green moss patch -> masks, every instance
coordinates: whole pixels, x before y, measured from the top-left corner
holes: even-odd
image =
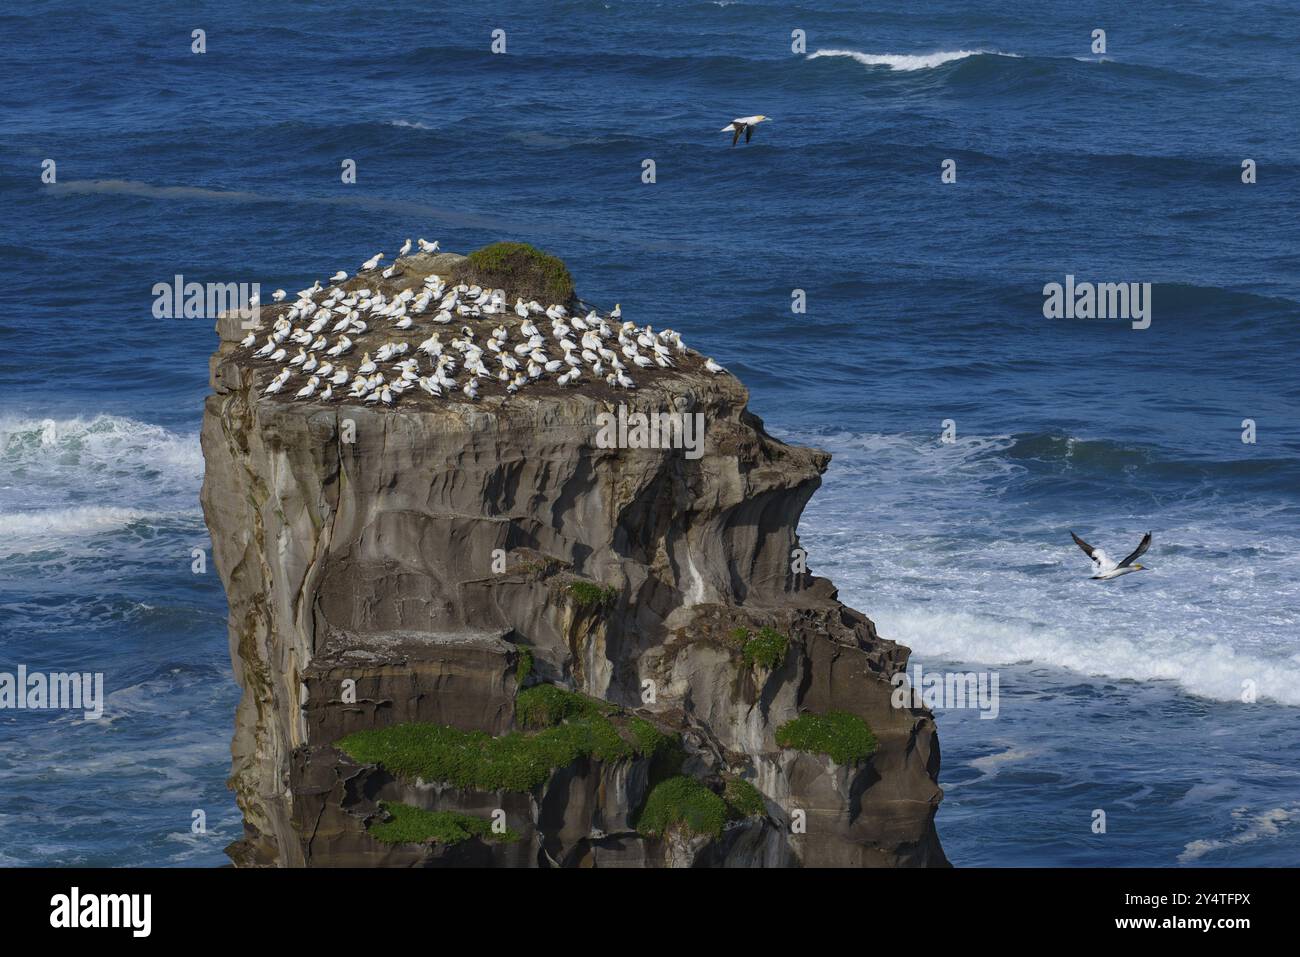
[[[525,729],[537,729],[554,727],[569,719],[585,718],[590,719],[603,717],[617,710],[613,705],[551,685],[538,685],[516,693],[516,722]]]
[[[532,674],[534,663],[532,651],[527,648],[519,647],[517,651],[517,658],[515,675],[517,688],[522,688]]]
[[[360,763],[379,764],[398,776],[448,783],[465,788],[527,792],[544,782],[554,768],[564,767],[587,755],[606,762],[632,757],[633,750],[608,719],[601,717],[575,720],[532,734],[514,732],[495,738],[481,731],[466,731],[434,724],[405,724],[357,732],[338,741],[335,745]]]
[[[652,788],[637,821],[638,832],[648,836],[661,836],[671,829],[680,827],[692,835],[721,835],[727,815],[727,808],[723,799],[694,778],[679,775],[665,779]]]
[[[523,730],[495,737],[480,731],[467,731],[436,724],[404,724],[356,732],[336,742],[335,746],[360,763],[381,765],[396,776],[483,790],[530,791],[547,779],[552,771],[587,756],[607,763],[639,756],[653,758],[651,777],[680,767],[680,740],[665,734],[643,719],[634,717],[627,721],[627,739],[620,730],[619,709],[615,705],[549,685],[537,685],[516,694],[516,717]]]
[[[756,636],[748,637],[744,644],[742,653],[745,663],[750,666],[757,664],[768,670],[772,670],[784,661],[789,643],[788,637],[765,625]]]
[[[368,829],[370,834],[378,840],[391,844],[432,842],[451,846],[474,837],[501,843],[515,842],[520,839],[518,834],[508,829],[501,833],[495,833],[489,820],[449,811],[429,811],[409,805],[393,802],[382,802],[381,807],[390,815],[390,820],[371,824]]]
[[[583,610],[590,609],[594,610],[606,608],[611,605],[617,596],[617,591],[611,586],[602,586],[591,582],[576,580],[568,583],[568,592],[575,605]]]
[[[765,815],[766,810],[765,802],[762,795],[754,785],[742,779],[728,779],[725,785],[723,797],[730,817],[736,819]]]
[[[516,296],[528,301],[539,300],[545,307],[554,304],[568,305],[574,298],[574,282],[563,261],[528,244],[513,242],[498,242],[472,252],[453,268],[454,282],[464,282],[490,288],[503,288],[512,303]]]
[[[781,726],[776,733],[776,741],[781,747],[828,755],[838,764],[851,764],[866,758],[876,751],[877,741],[869,726],[860,717],[845,712],[833,711],[823,715],[809,713],[803,714]]]

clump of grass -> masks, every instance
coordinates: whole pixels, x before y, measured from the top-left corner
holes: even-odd
[[[848,765],[864,759],[876,751],[877,740],[866,722],[858,716],[845,712],[833,711],[823,715],[811,713],[802,714],[781,726],[776,733],[776,741],[781,747],[829,755],[837,764]]]
[[[744,644],[742,653],[746,665],[752,666],[756,663],[769,671],[784,662],[789,642],[788,638],[769,626],[764,626],[756,636],[748,637]]]
[[[574,282],[563,261],[528,244],[515,242],[497,242],[470,253],[453,268],[453,280],[493,288],[504,288],[512,302],[515,297],[540,301],[545,305],[557,304],[568,305],[574,297]]]
[[[607,762],[631,758],[635,752],[605,716],[586,714],[534,733],[512,732],[500,737],[433,724],[404,724],[355,732],[336,742],[336,746],[360,763],[381,765],[397,776],[468,788],[527,792],[544,782],[555,768],[563,767],[586,755]],[[549,707],[525,705],[531,715],[550,715]]]
[[[629,722],[629,727],[637,754],[651,759],[648,777],[651,784],[680,774],[685,757],[680,735],[664,733],[647,720],[633,715]]]
[[[537,729],[554,727],[569,719],[580,718],[602,718],[615,709],[612,705],[551,685],[542,684],[518,692],[516,696],[516,720],[524,729]]]
[[[534,658],[531,650],[523,647],[519,647],[515,674],[517,687],[522,688],[532,673],[534,664]]]
[[[650,790],[637,822],[637,831],[648,836],[661,836],[671,829],[680,827],[692,835],[721,835],[727,814],[727,809],[724,800],[700,782],[688,776],[679,775],[662,780]]]
[[[737,819],[765,815],[766,808],[763,796],[754,785],[742,779],[735,778],[726,780],[723,797],[727,806],[730,818]]]
[[[568,583],[568,591],[575,604],[582,609],[603,609],[612,604],[617,595],[617,591],[611,586],[603,586],[587,581],[576,580]]]
[[[449,811],[430,811],[397,802],[381,802],[381,807],[390,815],[390,820],[371,824],[368,829],[371,835],[382,842],[394,844],[407,843],[422,843],[430,840],[437,844],[453,845],[474,837],[501,843],[515,842],[520,839],[518,834],[508,829],[500,833],[494,832],[489,820]]]

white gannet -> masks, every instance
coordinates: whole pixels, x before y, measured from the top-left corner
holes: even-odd
[[[381,252],[362,264],[361,270],[366,271],[373,270],[378,267],[380,261],[384,258],[384,254]]]
[[[269,395],[279,392],[287,382],[290,376],[290,371],[285,369],[271,381],[264,390],[263,395]]]
[[[1117,563],[1111,560],[1102,549],[1091,546],[1071,531],[1071,536],[1080,549],[1084,551],[1094,563],[1092,580],[1108,580],[1136,571],[1143,570],[1147,567],[1134,562],[1149,549],[1151,541],[1151,532],[1147,532],[1135,550],[1122,561]]]
[[[711,358],[707,358],[705,364],[705,368],[714,375],[726,372],[726,369]]]
[[[732,146],[735,146],[741,134],[744,133],[746,142],[750,141],[754,127],[759,123],[769,120],[767,116],[759,114],[735,119],[719,131],[734,132]]]
[[[345,281],[348,277],[346,272],[340,270],[330,277],[330,281],[333,283],[339,283]]]
[[[287,294],[285,290],[281,288],[279,288],[273,291],[272,297],[273,301],[277,303],[282,301],[286,298]]]
[[[308,381],[307,385],[298,391],[295,397],[298,399],[308,398],[314,393],[319,383],[318,377],[312,376]]]
[[[431,242],[431,243],[420,237],[418,244],[422,252],[431,254],[437,252],[439,245],[438,241]]]
[[[398,257],[404,257],[409,253],[412,247],[412,239],[407,238],[399,250]]]

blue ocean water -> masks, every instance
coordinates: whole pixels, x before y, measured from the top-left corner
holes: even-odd
[[[109,699],[101,722],[30,711],[0,711],[0,864],[217,865],[240,820],[225,783],[234,702],[221,588],[214,573],[192,574],[191,550],[209,545],[196,498],[203,466],[196,439],[214,335],[207,321],[154,319],[151,287],[172,277],[296,288],[419,234],[461,251],[500,239],[530,240],[567,260],[585,298],[678,330],[741,377],[772,433],[836,455],[800,529],[813,565],[926,668],[999,672],[999,718],[942,710],[941,840],[956,865],[1282,865],[1300,862],[1300,539],[1300,300],[1299,9],[1293,3],[945,2],[925,3],[571,2],[452,5],[259,2],[143,4],[54,0],[0,11],[0,268],[0,669],[104,671]],[[1153,283],[1152,325],[1042,318],[1042,287],[1069,274],[1091,281]],[[1099,586],[1067,536],[1070,528],[1119,555],[1151,529],[1150,571]],[[774,118],[734,150],[718,127],[752,112]],[[340,162],[357,161],[357,184],[340,183]],[[488,52],[494,29],[506,30],[507,53]],[[190,53],[192,30],[206,30],[207,53]],[[940,163],[956,160],[957,183],[940,183]],[[1258,183],[1240,182],[1245,158],[1258,162]],[[43,160],[56,160],[57,184],[40,182]],[[806,291],[807,314],[790,311],[793,289]],[[1258,442],[1242,443],[1243,419],[1255,420]],[[1107,32],[1105,55],[1089,49],[1096,28]],[[191,833],[193,811],[206,812],[207,834]],[[642,160],[656,161],[656,183],[642,183]],[[806,51],[791,52],[791,31],[806,31]],[[1254,681],[1259,700],[1242,703],[1242,681]],[[1094,810],[1106,811],[1106,834],[1091,831]]]

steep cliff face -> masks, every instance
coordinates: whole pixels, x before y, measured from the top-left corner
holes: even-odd
[[[736,378],[700,371],[698,357],[632,391],[548,388],[471,401],[425,397],[390,409],[259,396],[272,372],[236,348],[240,321],[223,317],[202,433],[206,470],[202,501],[228,600],[231,653],[243,696],[237,710],[231,783],[245,818],[245,837],[229,849],[238,865],[763,866],[946,865],[934,828],[940,750],[928,711],[893,708],[888,677],[905,666],[908,650],[877,635],[871,621],[840,603],[830,582],[793,569],[798,519],[830,459],[823,451],[788,446],[767,435]],[[636,718],[680,739],[681,772],[720,792],[728,780],[746,780],[761,792],[763,807],[709,834],[674,826],[652,835],[638,819],[656,779],[653,755],[581,753],[528,788],[489,788],[427,779],[354,757],[337,743],[358,732],[416,723],[504,736],[522,726],[515,709],[521,682],[557,685],[610,704],[610,724],[625,736]],[[598,448],[598,414],[634,410],[703,413],[703,455],[689,459],[681,449]],[[391,841],[372,833],[394,804],[505,821],[516,840]],[[778,746],[777,730],[799,715],[838,712],[863,718],[877,741],[871,756],[838,764],[824,753]],[[789,640],[773,661],[752,660],[741,638],[765,627]],[[424,273],[447,260],[424,258]]]

